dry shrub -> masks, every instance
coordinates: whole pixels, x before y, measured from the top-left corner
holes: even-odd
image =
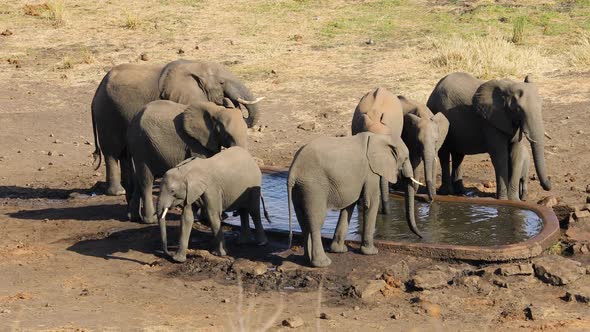
[[[473,36],[469,38],[454,37],[446,40],[433,40],[431,54],[432,52],[431,64],[448,72],[461,71],[467,72],[483,79],[512,76],[523,76],[530,72],[541,73],[544,69],[548,61],[537,48],[529,46],[517,46],[496,33],[492,33],[485,36]]]
[[[41,4],[28,4],[24,5],[23,9],[24,15],[31,16],[40,16],[44,13],[49,10],[49,6],[46,2]]]
[[[48,9],[47,14],[48,12],[48,18],[52,21],[54,26],[64,26],[66,22],[65,15],[65,0],[54,0],[56,1],[51,1],[47,3]]]
[[[91,64],[95,62],[96,60],[93,53],[87,48],[85,46],[81,51],[82,62],[86,64]]]
[[[576,43],[570,47],[569,55],[568,64],[574,67],[581,67],[586,69],[590,67],[590,34],[586,34],[577,38]]]
[[[62,62],[56,66],[57,69],[64,70],[72,69],[74,66],[74,62],[71,57],[66,56],[64,58],[63,56]]]
[[[133,30],[135,30],[140,26],[141,22],[141,20],[138,14],[135,14],[130,12],[126,12],[125,25],[124,23],[125,28]]]

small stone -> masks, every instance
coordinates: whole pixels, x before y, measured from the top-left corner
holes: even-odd
[[[19,153],[23,152],[21,150],[17,150],[17,153],[21,154]]]
[[[297,128],[306,131],[312,131],[316,129],[316,123],[313,121],[307,121],[309,122],[304,122],[298,125]]]
[[[588,218],[590,218],[590,211],[586,210],[577,210],[579,211],[575,211],[573,215],[574,219],[577,221],[581,219]]]
[[[50,132],[49,137],[54,137],[54,135],[55,134],[51,133]]]
[[[224,298],[222,301],[222,303],[230,303],[230,300],[228,298]]]
[[[496,274],[502,275],[503,276],[526,275],[532,275],[534,272],[533,268],[531,264],[510,264],[512,265],[503,266],[499,268],[496,270]]]
[[[229,40],[229,44],[232,45],[234,45],[235,44],[233,40]]]
[[[88,145],[93,145],[93,143],[89,141],[85,141],[85,143],[83,144]]]
[[[493,279],[492,282],[495,285],[501,288],[508,288],[508,284],[505,280],[501,279]]]
[[[322,312],[321,314],[320,312],[320,319],[329,320],[331,320],[331,316],[326,313]]]
[[[552,306],[548,307],[546,306],[532,305],[528,305],[524,310],[524,312],[526,319],[531,320],[539,320],[547,318],[551,313],[555,312],[555,308]]]
[[[56,153],[52,151],[48,151],[47,154],[48,156],[52,156]]]
[[[426,290],[447,287],[450,279],[452,279],[448,274],[442,271],[438,270],[432,270],[425,269],[421,270],[418,270],[410,281],[410,285],[414,288],[421,290]]]
[[[557,197],[553,196],[548,196],[537,202],[538,205],[541,205],[546,207],[551,208],[559,203],[559,201]]]
[[[370,280],[353,286],[355,292],[360,298],[365,299],[369,298],[379,292],[387,286],[387,283],[383,280]]]
[[[198,50],[200,49],[199,45],[195,45],[195,48],[193,49]]]
[[[571,302],[572,301],[576,301],[582,303],[590,304],[590,285],[583,285],[567,290],[565,297],[566,300]]]
[[[63,153],[59,153],[58,156],[62,157],[65,155]]]
[[[395,320],[401,319],[402,317],[401,313],[394,313],[390,315],[390,319]]]
[[[288,327],[292,328],[296,328],[300,327],[304,325],[304,322],[302,318],[298,316],[293,316],[295,317],[288,318],[282,321],[282,325]]]
[[[375,43],[375,41],[371,38],[369,38],[365,43],[368,45],[374,45]]]
[[[13,35],[13,32],[11,30],[8,29],[4,30],[4,31],[0,33],[1,36],[9,36]]]
[[[177,51],[177,54],[182,55],[186,52],[181,48],[180,47]]]
[[[43,166],[41,167],[40,168],[39,166],[38,171],[43,171],[47,168]]]
[[[237,272],[248,274],[254,276],[258,276],[263,274],[268,271],[268,267],[264,263],[260,262],[256,262],[245,259],[237,259],[232,265],[232,269]]]
[[[410,272],[408,264],[403,260],[401,260],[386,268],[384,274],[386,274],[402,282],[404,282],[408,280],[410,275]]]
[[[2,309],[0,312],[2,314],[7,314],[11,313],[11,310],[7,309]]]
[[[357,311],[361,309],[360,308],[359,306],[354,306],[353,310]]]
[[[63,143],[63,141],[59,139],[57,139],[52,142],[55,144],[59,144]]]
[[[150,59],[149,55],[145,52],[144,52],[140,54],[140,60],[144,61],[148,61]]]
[[[582,277],[585,272],[585,268],[581,267],[581,263],[563,257],[561,256],[554,255],[550,256],[546,256],[533,260],[533,267],[535,272],[535,276],[544,282],[556,286],[566,285]]]
[[[346,317],[346,313],[345,312],[341,312],[340,316],[345,317]]]

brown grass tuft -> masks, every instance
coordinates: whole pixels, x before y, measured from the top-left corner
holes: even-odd
[[[47,12],[49,20],[53,21],[53,25],[57,27],[65,26],[66,22],[65,14],[66,10],[65,0],[54,0],[56,1],[51,1],[47,3],[48,8]]]
[[[134,30],[138,29],[141,24],[141,20],[138,14],[133,13],[129,12],[126,12],[125,22],[124,27],[128,29]]]
[[[91,64],[96,62],[96,60],[93,53],[88,48],[84,47],[83,47],[81,51],[82,62],[86,64]]]
[[[568,64],[576,68],[590,68],[590,34],[585,34],[578,37],[578,38],[573,46],[571,46],[569,54]]]

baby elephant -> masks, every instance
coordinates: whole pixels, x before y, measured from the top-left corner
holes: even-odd
[[[157,203],[157,209],[164,252],[169,255],[167,245],[166,222],[165,217],[169,208],[176,206],[183,206],[180,240],[178,250],[172,257],[176,262],[184,262],[194,218],[191,204],[201,209],[201,215],[206,217],[209,222],[216,241],[216,246],[214,253],[220,256],[226,255],[223,232],[221,228],[221,216],[224,211],[238,211],[241,219],[241,239],[250,238],[248,214],[252,217],[256,231],[256,242],[260,245],[267,244],[267,239],[262,226],[260,213],[261,187],[261,172],[257,164],[248,152],[240,147],[230,147],[207,159],[193,158],[185,161],[166,172],[160,185],[160,192]],[[262,200],[265,218],[270,221]]]
[[[326,137],[317,139],[299,149],[295,156],[290,169],[287,183],[288,199],[293,205],[303,236],[305,254],[312,266],[319,267],[328,266],[331,262],[324,251],[321,238],[321,229],[326,217],[327,209],[340,209],[340,216],[331,247],[331,252],[345,252],[347,249],[344,243],[348,229],[348,225],[355,205],[362,195],[364,219],[361,250],[362,254],[376,254],[377,250],[373,243],[376,218],[380,201],[380,183],[382,178],[392,183],[396,183],[400,172],[407,188],[406,195],[406,219],[412,231],[419,235],[414,219],[414,197],[415,191],[411,181],[413,174],[408,149],[399,137],[365,132],[349,137]],[[289,222],[291,230],[291,206],[289,202]]]

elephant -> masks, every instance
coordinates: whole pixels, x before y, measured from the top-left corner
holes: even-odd
[[[523,136],[530,142],[535,166],[541,185],[547,191],[552,188],[545,165],[544,148],[544,128],[542,113],[542,101],[536,85],[528,74],[523,83],[507,79],[482,81],[466,73],[458,72],[447,75],[438,82],[428,100],[427,105],[435,114],[442,113],[446,116],[450,124],[448,134],[439,152],[439,157],[442,170],[442,183],[439,193],[444,194],[454,193],[459,194],[464,192],[461,165],[464,156],[482,153],[489,153],[494,167],[497,185],[496,198],[518,200],[518,187],[509,186],[511,169],[510,152],[514,145],[519,143]],[[452,157],[452,176],[449,169],[449,157]]]
[[[313,267],[325,267],[332,263],[324,251],[321,238],[321,229],[326,217],[327,209],[340,209],[339,219],[330,250],[336,253],[346,252],[347,248],[344,242],[354,207],[362,197],[364,219],[361,252],[368,255],[377,254],[378,251],[373,242],[376,218],[380,200],[380,191],[381,177],[392,183],[397,183],[399,172],[407,188],[405,198],[406,218],[411,230],[421,236],[416,226],[414,214],[414,188],[411,181],[413,177],[412,169],[409,159],[409,153],[401,138],[388,135],[363,132],[353,136],[343,137],[320,137],[303,146],[298,150],[290,167],[287,183],[287,187],[290,237],[289,244],[290,249],[292,233],[292,203],[298,222],[302,229],[305,255]]]
[[[519,199],[525,201],[528,195],[528,181],[530,161],[530,157],[523,140],[518,143],[513,145],[511,152],[511,168],[512,172],[510,176],[510,182],[509,186],[510,190],[517,190]]]
[[[224,150],[208,159],[191,158],[185,161],[166,172],[163,177],[157,202],[157,211],[163,248],[164,252],[176,262],[185,262],[190,235],[194,219],[191,205],[196,205],[209,222],[216,241],[214,253],[220,256],[225,256],[227,252],[221,227],[221,216],[224,211],[238,211],[241,219],[241,237],[250,237],[249,215],[255,224],[256,240],[259,245],[265,245],[268,241],[261,222],[260,207],[261,200],[265,217],[270,222],[261,193],[261,172],[258,166],[248,151],[238,146],[234,146]],[[180,205],[183,209],[181,220],[181,232],[178,249],[174,255],[169,254],[167,243],[166,216],[168,209]]]
[[[263,98],[255,99],[249,89],[233,74],[225,67],[214,62],[204,61],[177,60],[164,65],[150,65],[124,64],[116,66],[107,73],[96,90],[91,106],[92,121],[95,147],[94,158],[98,160],[97,170],[102,162],[101,152],[104,156],[106,167],[107,195],[121,195],[125,193],[121,183],[121,170],[127,166],[122,159],[126,153],[126,133],[133,117],[149,102],[157,100],[169,100],[183,104],[190,104],[201,101],[210,101],[222,106],[224,97],[229,98],[235,106],[241,110],[249,127],[253,126],[258,122],[259,114],[257,102]],[[121,160],[121,169],[117,163]]]
[[[353,114],[351,129],[353,135],[363,132],[369,132],[390,135],[394,140],[401,137],[404,124],[404,120],[402,106],[397,97],[384,88],[375,88],[362,97]],[[385,177],[381,177],[381,181],[380,188],[381,192],[380,213],[385,214],[390,214],[389,197],[389,186]]]
[[[402,106],[404,116],[402,136],[402,139],[408,148],[410,155],[410,160],[415,175],[421,161],[424,166],[424,172],[429,201],[432,201],[436,193],[436,157],[446,137],[449,127],[449,122],[443,113],[438,113],[435,115],[429,110],[427,106],[416,101],[400,95],[398,98]]]
[[[150,102],[136,116],[132,121],[127,132],[127,145],[134,169],[133,181],[127,186],[133,188],[129,203],[130,220],[136,221],[141,219],[146,223],[153,223],[157,221],[152,199],[152,189],[154,178],[163,176],[165,172],[187,158],[191,157],[208,158],[219,152],[224,147],[240,146],[247,149],[247,127],[239,110],[233,107],[233,103],[226,98],[223,107],[210,102],[197,102],[188,106],[165,100],[161,100]],[[140,217],[139,209],[143,201],[143,210]]]

